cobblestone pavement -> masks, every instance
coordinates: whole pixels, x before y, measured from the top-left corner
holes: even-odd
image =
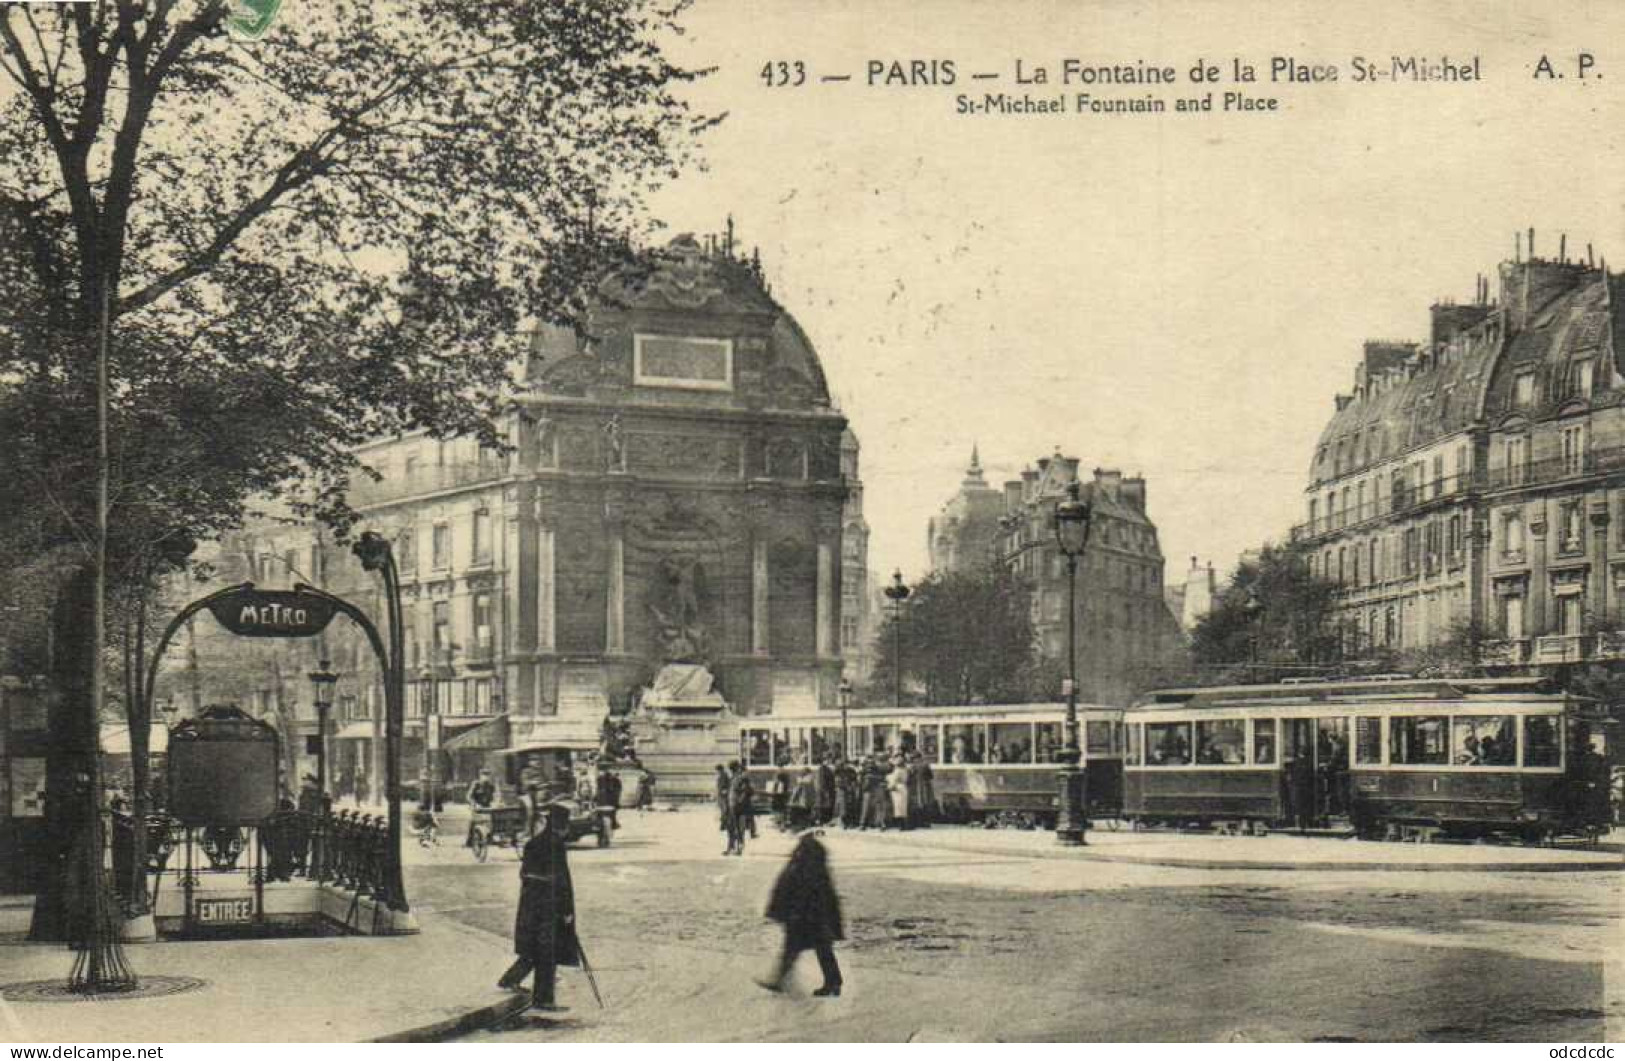
[[[977,846],[977,833],[938,829],[923,837],[828,834],[832,863],[846,908],[848,939],[839,949],[849,986],[839,1001],[806,997],[817,973],[809,955],[798,994],[771,996],[750,983],[769,966],[778,938],[760,912],[790,841],[767,832],[744,859],[723,858],[710,814],[696,809],[670,814],[630,815],[608,851],[579,844],[573,854],[581,927],[609,1008],[597,1010],[579,973],[564,972],[560,997],[572,1008],[562,1018],[522,1023],[480,1038],[585,1040],[992,1039],[1172,1040],[1595,1040],[1625,1033],[1625,912],[1621,874],[1200,870],[1040,858],[953,850],[957,837]],[[415,907],[494,935],[508,934],[518,889],[516,859],[503,851],[481,866],[453,842],[413,855],[408,877]]]

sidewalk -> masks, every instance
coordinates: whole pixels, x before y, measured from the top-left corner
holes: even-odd
[[[160,997],[124,998],[109,995],[98,1001],[6,1001],[22,983],[66,980],[74,955],[63,946],[26,943],[27,907],[8,900],[0,910],[0,1041],[81,1043],[369,1041],[382,1038],[435,1039],[497,1021],[523,1003],[524,996],[496,989],[494,981],[512,957],[504,940],[431,915],[424,917],[420,935],[394,937],[345,937],[165,943],[125,946],[127,961],[151,987],[186,987],[195,979],[201,986]]]
[[[930,829],[881,833],[834,829],[842,838],[988,855],[1066,859],[1212,870],[1479,872],[1557,872],[1625,870],[1625,837],[1617,829],[1593,848],[1575,843],[1550,848],[1484,843],[1407,843],[1279,834],[1257,837],[1175,832],[1170,830],[1090,829],[1084,848],[1060,848],[1051,832],[940,825]]]

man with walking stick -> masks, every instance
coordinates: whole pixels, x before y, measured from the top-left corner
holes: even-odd
[[[519,988],[527,974],[535,971],[531,1007],[546,1011],[559,1011],[555,996],[557,965],[578,966],[584,958],[576,930],[573,888],[567,860],[567,851],[570,808],[564,803],[549,803],[538,809],[539,831],[524,845],[521,866],[522,887],[514,929],[514,948],[517,958],[498,982],[505,989]]]

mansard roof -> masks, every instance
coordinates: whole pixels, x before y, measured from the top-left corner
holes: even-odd
[[[1501,297],[1498,303],[1435,304],[1430,343],[1367,342],[1352,395],[1339,395],[1335,412],[1320,437],[1311,467],[1311,484],[1347,475],[1484,422],[1492,427],[1514,411],[1516,377],[1530,371],[1537,375],[1536,402],[1516,411],[1534,417],[1558,414],[1569,395],[1574,362],[1594,359],[1593,405],[1625,396],[1616,361],[1615,328],[1625,325],[1620,309],[1621,279],[1584,264],[1537,260],[1502,264],[1500,272]]]

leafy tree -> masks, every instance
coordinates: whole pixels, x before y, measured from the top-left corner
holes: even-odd
[[[0,425],[12,473],[0,481],[0,558],[60,557],[59,578],[48,590],[57,629],[86,628],[102,596],[78,577],[95,564],[98,350],[107,349],[111,457],[107,582],[140,585],[183,563],[187,545],[238,524],[252,497],[279,494],[342,530],[353,520],[343,496],[357,465],[351,447],[369,437],[419,429],[502,444],[494,422],[526,319],[575,324],[593,281],[608,266],[629,261],[649,229],[644,195],[688,165],[709,118],[693,114],[677,92],[700,74],[671,64],[660,48],[684,5],[648,0],[607,0],[587,6],[514,0],[416,0],[389,11],[368,0],[298,4],[258,43],[235,42],[221,31],[227,0],[107,0],[87,5],[0,5],[0,247]],[[79,681],[102,646],[57,637],[56,676],[64,709],[94,719],[96,692]],[[62,731],[76,756],[93,756],[94,726]],[[36,934],[60,934],[60,909],[36,915]],[[150,709],[132,701],[132,733],[144,741]],[[57,821],[65,859],[74,829]],[[59,758],[52,776],[74,772]]]
[[[1255,557],[1243,560],[1207,615],[1200,620],[1192,632],[1192,655],[1210,678],[1267,681],[1335,662],[1339,655],[1339,641],[1334,623],[1336,584],[1311,574],[1304,551],[1292,546],[1266,544]]]
[[[1030,611],[1030,596],[1024,585],[1005,568],[991,566],[971,571],[932,574],[916,586],[901,615],[899,627],[889,616],[877,635],[876,662],[867,699],[871,704],[890,703],[894,695],[896,655],[893,641],[900,641],[906,695],[920,689],[926,704],[1010,703],[1026,700],[1053,676],[1037,660],[1035,634]]]

